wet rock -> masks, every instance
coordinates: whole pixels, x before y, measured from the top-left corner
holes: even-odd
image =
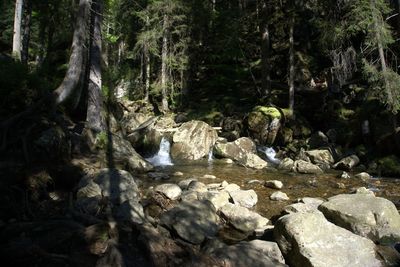
[[[157,192],[161,192],[162,193],[167,197],[172,200],[175,200],[179,198],[182,192],[181,188],[178,185],[174,184],[163,184],[156,186],[154,190]]]
[[[294,162],[293,160],[289,158],[286,158],[282,160],[278,167],[278,169],[287,171],[291,171],[292,170],[294,166]]]
[[[361,236],[370,238],[371,240],[383,243],[387,242],[400,241],[400,216],[394,204],[390,201],[386,199],[374,196],[370,194],[343,194],[329,198],[327,202],[325,202],[318,207],[323,212],[326,218],[337,225],[345,228]]]
[[[257,213],[251,211],[244,207],[239,206],[229,203],[220,208],[220,212],[223,217],[233,226],[237,229],[246,232],[251,232],[257,229],[262,228],[268,224],[269,220],[263,217]]]
[[[319,131],[312,134],[307,142],[307,143],[311,150],[312,149],[323,147],[329,145],[329,140],[328,138],[323,132]]]
[[[141,224],[144,222],[145,214],[144,216],[143,206],[137,201],[139,200],[128,200],[121,204],[117,209],[115,213],[115,217],[119,220],[125,221],[133,223]]]
[[[173,136],[173,143],[171,149],[171,156],[175,159],[197,160],[206,156],[207,156],[214,145],[217,139],[217,132],[209,125],[204,122],[200,121],[192,121],[184,123],[180,126]]]
[[[279,249],[278,245],[274,242],[265,241],[261,240],[254,240],[249,242],[243,241],[235,245],[229,246],[223,246],[218,249],[214,249],[213,255],[217,258],[223,261],[227,266],[238,267],[246,266],[263,267],[275,267],[287,266]]]
[[[211,202],[214,206],[216,210],[218,210],[225,205],[229,203],[230,199],[230,197],[229,193],[225,191],[215,192],[210,191],[205,193],[199,194],[199,200],[207,200]]]
[[[289,200],[289,198],[286,193],[280,192],[282,191],[278,191],[273,193],[272,193],[270,197],[271,200],[281,201],[285,201]]]
[[[182,202],[177,206],[166,212],[161,217],[160,222],[172,229],[183,239],[194,244],[200,244],[207,238],[211,238],[215,236],[218,230],[218,217],[212,204],[207,201],[193,201],[191,202]]]
[[[327,266],[338,267],[347,266],[368,267],[383,266],[379,260],[375,257],[375,246],[372,241],[354,234],[347,230],[337,226],[327,221],[322,213],[318,212],[301,212],[283,216],[277,221],[274,231],[274,236],[288,264],[295,267],[323,267]]]
[[[351,155],[340,160],[340,161],[333,165],[334,168],[337,169],[347,171],[351,170],[354,167],[360,162],[359,158],[355,155]]]
[[[242,206],[242,207],[251,208],[257,203],[258,199],[256,192],[253,190],[236,190],[238,191],[233,191],[229,193],[234,203],[234,204]]]
[[[350,179],[351,178],[349,174],[346,172],[344,170],[340,176],[341,179]]]
[[[371,180],[371,177],[368,173],[364,172],[363,172],[356,174],[355,177],[356,178],[360,179],[365,182],[369,180],[370,178]]]
[[[293,168],[296,172],[300,173],[309,174],[322,174],[323,172],[320,167],[309,162],[307,162],[303,160],[297,160],[294,162],[294,166]]]
[[[219,157],[228,158],[233,160],[247,167],[252,168],[260,169],[270,166],[267,162],[261,159],[256,153],[256,146],[252,140],[246,137],[243,137],[238,139],[233,142],[225,143],[217,143],[214,148],[214,154]]]
[[[265,186],[270,188],[277,189],[282,189],[283,187],[283,183],[281,181],[277,180],[269,180],[265,182]]]

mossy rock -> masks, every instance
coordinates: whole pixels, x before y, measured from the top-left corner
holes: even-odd
[[[260,112],[265,115],[272,119],[277,118],[277,119],[281,119],[281,115],[280,111],[276,108],[274,107],[256,106],[253,110],[252,112]]]
[[[386,176],[400,176],[400,159],[394,155],[390,155],[390,156],[385,157],[378,160],[378,164],[381,175]]]

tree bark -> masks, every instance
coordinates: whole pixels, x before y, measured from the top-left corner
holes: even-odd
[[[270,68],[270,37],[268,23],[267,19],[269,15],[267,8],[267,1],[262,1],[262,11],[260,24],[261,36],[261,61],[262,75],[261,73],[262,81],[262,88],[266,97],[268,97],[271,89]]]
[[[165,14],[164,13],[163,24],[163,28],[162,49],[162,57],[161,78],[161,82],[162,104],[162,111],[166,113],[169,109],[168,104],[167,89],[168,73],[167,69],[168,51],[168,26],[169,20],[168,22],[169,17]]]
[[[102,84],[102,74],[101,70],[102,48],[102,36],[101,29],[103,9],[103,5],[102,0],[92,0],[91,17],[91,29],[90,33],[91,38],[90,45],[90,64],[89,75],[88,94],[87,117],[86,127],[96,132],[100,132],[105,130],[105,125],[103,115],[102,117],[103,103],[101,90]]]
[[[13,43],[12,52],[13,56],[18,60],[21,60],[22,40],[22,36],[21,34],[22,28],[22,22],[23,4],[23,0],[16,0],[15,8],[14,23]]]
[[[21,61],[25,64],[28,64],[29,50],[30,35],[31,27],[32,9],[32,5],[31,0],[25,0],[25,11],[26,15],[25,16],[24,27],[24,31],[22,41],[21,57]]]
[[[289,87],[289,111],[291,116],[295,115],[294,114],[294,76],[295,72],[294,59],[294,38],[293,34],[294,30],[294,19],[292,18],[290,23],[289,34],[289,81],[288,79]]]

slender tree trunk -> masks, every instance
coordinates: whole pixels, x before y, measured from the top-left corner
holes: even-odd
[[[26,13],[24,23],[24,31],[22,41],[21,60],[24,64],[28,64],[29,51],[30,33],[31,27],[32,9],[32,5],[31,0],[25,0],[25,11]]]
[[[294,114],[294,76],[295,72],[294,61],[294,38],[293,34],[294,30],[294,19],[292,18],[290,23],[289,36],[289,82],[288,80],[289,86],[289,111],[291,116],[295,115]]]
[[[23,0],[16,0],[15,8],[14,23],[13,43],[12,52],[13,56],[18,60],[21,60],[22,40],[22,36],[21,34],[22,28],[22,24],[23,4]]]
[[[271,89],[270,68],[270,37],[268,23],[268,16],[269,16],[267,8],[267,2],[263,0],[262,5],[262,10],[260,27],[261,31],[261,50],[262,84],[262,88],[266,96],[268,97]]]
[[[146,48],[145,56],[144,61],[145,59],[145,95],[144,99],[146,102],[149,101],[150,82],[150,73],[151,69],[150,62],[150,57],[149,53]]]
[[[168,20],[168,16],[164,13],[163,24],[163,28],[162,49],[162,57],[161,78],[161,84],[162,102],[162,106],[163,112],[167,112],[169,110],[168,103],[167,89],[168,75],[167,65],[168,55],[168,24],[169,24]]]
[[[102,110],[103,103],[101,90],[102,84],[101,60],[102,58],[102,35],[101,31],[103,8],[102,0],[92,0],[91,22],[90,63],[88,92],[87,122],[86,127],[97,132],[105,131],[105,124],[102,114],[103,108]]]

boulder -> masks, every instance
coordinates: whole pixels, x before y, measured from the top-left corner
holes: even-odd
[[[234,204],[242,206],[242,207],[251,208],[257,203],[258,199],[256,192],[253,190],[236,190],[238,191],[233,191],[229,193],[232,199]]]
[[[347,230],[328,222],[321,212],[301,212],[283,216],[277,221],[274,231],[274,236],[288,264],[295,267],[323,267],[327,266],[334,267],[352,266],[355,267],[376,267],[384,265],[376,258],[375,251],[375,246],[372,241],[354,234]]]
[[[270,188],[277,189],[282,189],[283,187],[283,183],[281,181],[277,180],[269,180],[265,182],[265,186]]]
[[[244,232],[251,232],[257,229],[265,227],[269,223],[268,219],[263,217],[257,213],[251,211],[244,207],[239,206],[229,203],[220,208],[220,212],[223,217],[235,228]]]
[[[365,182],[372,178],[371,175],[370,175],[366,172],[362,172],[357,174],[356,173],[355,178],[357,178]]]
[[[274,107],[256,106],[249,114],[247,120],[247,125],[250,135],[253,139],[258,140],[259,144],[262,145],[271,146],[275,141],[278,132],[281,126],[282,115],[279,109]]]
[[[302,160],[297,160],[294,162],[294,166],[293,168],[296,172],[300,173],[309,174],[320,174],[324,172],[316,165],[306,161]]]
[[[333,165],[334,168],[337,169],[347,171],[351,170],[354,167],[359,164],[360,160],[359,159],[356,155],[351,155],[340,160],[340,161]]]
[[[162,184],[157,186],[156,186],[154,190],[157,192],[163,193],[166,197],[172,200],[176,200],[177,199],[181,196],[182,190],[178,185],[174,184]]]
[[[284,193],[280,191],[275,191],[277,192],[272,193],[270,197],[271,200],[281,201],[285,201],[289,200],[289,198],[286,193]]]
[[[385,242],[390,242],[390,240],[400,242],[400,216],[394,204],[389,200],[369,194],[342,194],[330,198],[318,207],[322,211],[327,219],[334,223],[351,231],[361,236],[370,238],[374,241]]]
[[[214,155],[218,157],[228,158],[233,160],[247,167],[252,168],[261,169],[269,166],[268,162],[261,159],[256,153],[256,146],[252,140],[246,137],[243,137],[238,139],[233,142],[225,143],[217,143],[214,148]]]
[[[278,167],[278,169],[287,171],[291,171],[293,169],[294,165],[294,161],[292,159],[288,158],[284,158],[281,162]]]
[[[302,203],[295,203],[284,207],[284,213],[287,214],[302,212],[306,212],[315,211],[319,208],[313,205]]]
[[[124,221],[134,223],[141,224],[144,222],[145,214],[144,216],[143,206],[139,203],[137,199],[133,200],[132,199],[124,202],[116,209],[115,213],[115,217],[116,219]]]
[[[199,194],[199,200],[207,200],[211,202],[214,206],[217,211],[222,207],[225,205],[229,203],[230,197],[229,193],[225,191],[215,192],[217,191],[210,191],[205,193]]]
[[[178,186],[183,190],[187,190],[187,189],[189,185],[192,181],[197,181],[197,179],[195,178],[190,178],[186,179],[179,181]]]
[[[310,137],[307,142],[307,143],[311,150],[312,149],[323,147],[329,145],[329,140],[328,138],[323,132],[319,131],[314,133],[310,136]]]
[[[212,204],[207,201],[193,201],[191,202],[182,202],[177,206],[169,210],[161,215],[160,222],[173,230],[183,239],[194,244],[200,244],[207,238],[212,238],[218,233],[218,217]]]
[[[236,184],[232,183],[233,184],[228,184],[224,186],[224,190],[228,192],[232,192],[235,191],[240,190],[240,186]]]
[[[208,155],[210,151],[213,147],[217,139],[217,132],[209,125],[204,122],[200,121],[191,121],[185,123],[180,126],[173,136],[173,142],[171,150],[171,155],[174,159],[197,160],[204,157]]]
[[[311,162],[318,165],[320,164],[329,166],[335,162],[333,157],[331,153],[328,149],[317,149],[313,150],[305,151],[305,154],[310,158]]]
[[[230,246],[223,245],[219,248],[213,251],[212,255],[218,259],[222,260],[225,264],[225,266],[238,267],[246,266],[257,267],[277,267],[286,266],[282,254],[279,249],[278,245],[274,242],[265,241],[261,240],[254,240],[249,242],[243,241],[237,244]]]
[[[188,191],[192,191],[200,193],[203,193],[208,191],[208,188],[204,183],[196,181],[191,181],[187,188]]]

